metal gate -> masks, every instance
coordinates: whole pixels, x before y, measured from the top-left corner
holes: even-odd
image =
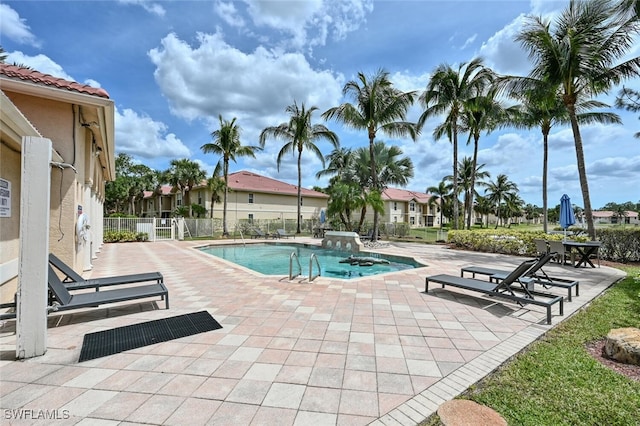
[[[177,224],[175,219],[169,218],[156,218],[154,228],[154,241],[173,240],[175,239],[175,231]]]

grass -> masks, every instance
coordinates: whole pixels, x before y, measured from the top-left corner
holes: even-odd
[[[626,278],[613,286],[586,308],[555,328],[492,375],[470,389],[463,397],[490,407],[500,413],[510,425],[640,425],[640,382],[634,381],[603,366],[585,351],[585,344],[603,338],[612,328],[629,327],[640,328],[640,266],[630,267],[624,265],[623,270],[628,274]],[[440,425],[436,415],[420,425]]]

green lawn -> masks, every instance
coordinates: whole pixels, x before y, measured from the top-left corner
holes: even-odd
[[[492,408],[502,415],[510,425],[640,425],[640,382],[631,380],[603,366],[586,352],[584,344],[603,338],[612,328],[627,327],[640,327],[640,267],[621,267],[628,274],[626,278],[613,286],[586,308],[552,330],[542,339],[535,343],[491,376],[469,390],[465,397]],[[426,425],[439,425],[439,419],[435,416],[421,424]]]

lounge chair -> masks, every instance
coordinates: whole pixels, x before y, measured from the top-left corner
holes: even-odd
[[[64,276],[63,280],[61,281],[68,290],[73,290],[91,288],[95,288],[97,292],[102,287],[153,281],[159,284],[163,284],[163,277],[161,273],[157,272],[153,272],[106,277],[88,280],[85,279],[77,273],[70,267],[53,254],[49,254],[49,264],[61,272]]]
[[[276,232],[277,237],[280,238],[289,238],[290,236],[294,238],[296,237],[294,236],[296,235],[287,233],[284,229],[277,229]]]
[[[549,252],[549,247],[547,241],[543,239],[533,239],[538,255],[543,255]]]
[[[579,296],[579,281],[550,276],[541,268],[557,255],[553,252],[549,252],[538,257],[530,269],[523,274],[524,277],[532,279],[528,284],[532,285],[535,283],[541,284],[544,288],[557,287],[566,289],[568,293],[567,301],[572,302],[572,289],[575,288],[576,296]],[[498,282],[506,278],[510,272],[505,270],[475,266],[461,268],[461,278],[466,273],[471,273],[474,279],[476,274],[489,276],[489,281],[493,281]],[[532,286],[530,289],[533,290]]]
[[[551,324],[551,306],[559,302],[559,314],[563,316],[563,297],[534,291],[528,288],[528,283],[532,280],[522,276],[538,261],[536,259],[523,262],[498,283],[494,282],[443,274],[431,276],[425,278],[425,293],[428,293],[429,282],[440,283],[443,288],[447,285],[503,298],[514,301],[520,305],[531,304],[545,307],[547,324]]]
[[[72,295],[53,269],[51,265],[48,266],[48,286],[53,296],[58,303],[52,307],[54,311],[66,310],[87,307],[95,307],[99,305],[159,296],[165,301],[166,309],[169,309],[169,302],[168,291],[163,283],[159,283],[141,286],[128,286],[120,288],[96,292],[76,293]]]
[[[268,235],[263,232],[259,229],[258,230],[257,228],[252,230],[252,234],[251,235],[252,239],[263,238],[268,238]]]

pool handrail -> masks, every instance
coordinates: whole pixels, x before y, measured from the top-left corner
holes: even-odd
[[[321,269],[318,258],[315,253],[311,253],[309,260],[309,282],[314,281],[312,280],[321,275]],[[316,260],[316,264],[318,269],[318,274],[314,276],[312,272],[313,270],[313,262],[314,258]]]
[[[289,269],[289,280],[291,280],[296,277],[301,275],[302,274],[302,270],[300,262],[296,252],[292,252],[290,256]],[[297,263],[299,272],[295,275],[293,275],[293,259],[295,258]]]

